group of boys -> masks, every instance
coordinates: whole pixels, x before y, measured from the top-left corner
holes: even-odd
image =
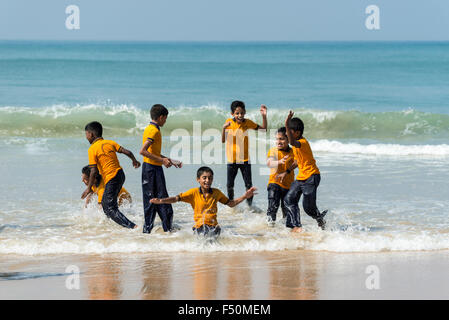
[[[227,119],[222,129],[222,142],[226,143],[227,167],[227,197],[218,189],[212,187],[214,173],[210,167],[202,167],[197,170],[197,181],[200,186],[169,198],[166,186],[166,182],[162,166],[181,168],[183,163],[161,154],[162,144],[161,128],[166,123],[169,111],[163,105],[157,104],[152,107],[150,113],[152,120],[144,131],[140,153],[143,157],[142,174],[142,183],[144,218],[143,233],[151,233],[157,212],[161,220],[164,232],[173,231],[173,209],[171,204],[180,201],[190,203],[194,211],[194,233],[219,235],[220,229],[217,220],[217,202],[233,207],[246,200],[249,206],[252,206],[252,200],[256,190],[252,185],[251,165],[249,159],[249,151],[248,130],[267,130],[267,109],[265,105],[261,106],[260,111],[263,121],[262,126],[245,118],[246,110],[243,101],[234,101],[231,105],[231,118]],[[316,206],[317,188],[320,182],[320,173],[307,140],[303,137],[304,123],[298,118],[294,118],[291,110],[285,121],[285,127],[279,128],[276,135],[276,147],[269,149],[267,163],[271,170],[268,185],[268,202],[267,219],[270,226],[274,225],[279,206],[281,206],[286,225],[293,232],[302,232],[299,211],[299,199],[303,194],[303,208],[308,215],[315,219],[320,227],[324,229],[326,211],[321,213]],[[138,168],[142,165],[137,161],[132,152],[124,148],[113,141],[102,139],[102,125],[97,121],[86,124],[85,131],[86,137],[91,145],[88,151],[89,159],[89,175],[84,178],[87,186],[82,195],[83,200],[94,192],[96,181],[101,174],[104,186],[101,202],[104,213],[115,222],[126,228],[137,228],[135,224],[126,218],[119,209],[117,201],[126,177],[115,153],[123,153],[131,159],[134,167]],[[234,200],[234,182],[239,169],[242,174],[246,190],[242,196]],[[295,180],[294,176],[294,168],[300,169]]]

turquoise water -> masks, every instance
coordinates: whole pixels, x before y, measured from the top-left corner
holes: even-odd
[[[449,109],[449,43],[218,43],[124,43],[64,42],[0,42],[0,106],[42,107],[63,104],[70,105],[83,104],[130,104],[140,107],[149,107],[157,100],[171,107],[216,104],[226,108],[231,101],[238,98],[245,101],[249,107],[257,107],[261,102],[276,108],[305,108],[327,110],[357,110],[365,112],[401,111],[410,108],[420,111],[447,114]]]
[[[58,42],[0,42],[0,175],[2,179],[0,194],[0,253],[36,254],[171,251],[250,251],[296,249],[335,251],[449,250],[447,163],[449,155],[449,43],[130,43]],[[303,223],[307,232],[303,238],[292,239],[280,221],[273,230],[266,227],[264,215],[249,212],[244,206],[233,212],[220,206],[218,219],[224,230],[221,244],[205,248],[191,235],[192,213],[189,206],[176,203],[174,220],[182,229],[169,237],[157,232],[151,235],[122,229],[104,218],[104,214],[95,207],[83,208],[80,169],[86,164],[88,144],[83,134],[86,122],[97,120],[105,125],[104,136],[115,140],[138,155],[143,130],[150,120],[149,109],[153,103],[163,103],[171,111],[164,131],[163,153],[171,155],[178,139],[169,140],[175,130],[182,129],[191,147],[201,145],[193,129],[193,121],[200,121],[202,130],[210,129],[209,134],[219,136],[221,126],[229,115],[229,105],[235,98],[247,103],[247,117],[261,123],[258,106],[267,104],[269,129],[275,129],[282,125],[289,108],[305,121],[305,135],[309,139],[322,175],[318,198],[319,209],[329,209],[329,229],[323,232],[317,228],[313,220],[302,213]],[[191,154],[181,158],[187,164],[182,170],[168,169],[166,173],[169,194],[173,195],[196,186],[194,176],[198,165],[209,164],[216,171],[214,185],[225,191],[226,173],[224,162],[206,163],[205,157],[197,164]],[[253,181],[260,191],[254,202],[263,211],[267,208],[265,155],[274,138],[270,133],[258,136],[250,143],[257,157],[253,157]],[[136,201],[123,211],[141,226],[143,213],[139,171],[132,168],[127,158],[119,157],[127,177],[125,185]],[[236,182],[236,193],[243,193],[243,183],[238,175]],[[209,140],[201,141],[203,152]]]

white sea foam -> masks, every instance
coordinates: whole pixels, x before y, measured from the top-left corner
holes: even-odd
[[[361,154],[378,155],[401,156],[424,156],[428,155],[433,156],[449,156],[449,145],[445,144],[433,145],[411,145],[389,144],[371,144],[347,143],[331,140],[318,140],[310,142],[313,152],[324,152],[346,154]]]
[[[412,235],[390,234],[361,234],[357,235],[340,232],[324,232],[320,231],[308,232],[301,235],[295,236],[285,232],[280,232],[262,236],[241,236],[229,234],[225,231],[217,243],[208,243],[198,239],[187,231],[180,231],[175,235],[150,235],[142,236],[136,232],[129,231],[131,236],[123,238],[102,238],[92,239],[88,237],[79,239],[66,237],[64,238],[56,237],[45,239],[35,239],[31,241],[26,239],[14,238],[0,240],[0,254],[20,254],[27,255],[50,254],[89,254],[122,253],[169,252],[191,252],[256,251],[272,251],[300,249],[305,250],[339,252],[368,252],[391,251],[415,251],[448,250],[449,246],[448,235],[434,235],[424,232]]]
[[[56,105],[36,108],[16,107],[0,107],[0,135],[6,136],[50,137],[55,136],[61,137],[78,135],[83,129],[86,123],[95,120],[100,120],[108,131],[116,136],[141,134],[143,129],[147,126],[150,120],[149,108],[140,108],[130,104],[119,104],[115,105],[103,104],[69,105]],[[295,110],[295,116],[301,117],[305,124],[305,135],[312,139],[372,139],[376,140],[389,139],[417,139],[424,141],[429,138],[443,139],[449,136],[449,115],[426,113],[412,110],[393,112],[366,113],[352,110],[340,111],[318,110],[300,108]],[[212,103],[207,105],[185,106],[169,106],[170,118],[164,128],[165,132],[177,129],[185,129],[191,133],[193,121],[201,121],[203,129],[212,128],[220,129],[227,118],[231,117],[229,107]],[[288,109],[268,106],[268,125],[272,130],[283,126]],[[261,118],[258,108],[248,108],[246,117],[260,124]]]
[[[192,223],[191,211],[177,209],[177,222],[182,229],[172,234],[164,234],[158,224],[151,235],[141,233],[141,229],[130,230],[122,228],[104,217],[101,212],[92,207],[80,213],[73,214],[65,225],[42,225],[28,230],[25,226],[7,227],[0,233],[0,254],[44,255],[49,254],[93,254],[116,253],[177,252],[217,252],[228,251],[251,252],[256,251],[305,250],[343,252],[413,251],[432,250],[449,250],[449,229],[441,229],[437,232],[430,230],[382,229],[377,231],[368,225],[351,224],[351,217],[343,214],[329,220],[329,228],[325,231],[320,230],[311,219],[306,219],[304,224],[305,232],[299,235],[292,235],[280,220],[274,228],[266,227],[265,214],[251,214],[242,209],[235,211],[227,209],[222,210],[220,222],[223,230],[218,243],[209,243],[193,234],[191,229]],[[127,216],[141,225],[142,220],[132,215]],[[349,224],[342,229],[340,222]]]

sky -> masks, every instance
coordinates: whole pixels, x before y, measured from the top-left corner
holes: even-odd
[[[0,0],[0,40],[51,40],[148,41],[352,41],[393,40],[408,41],[412,40],[444,41],[449,40],[449,0],[443,0],[257,0],[89,0]],[[70,5],[77,5],[80,11],[80,28],[76,30],[66,29],[66,7]],[[364,24],[368,16],[364,10],[370,5],[376,5],[379,9],[379,30],[368,30]]]

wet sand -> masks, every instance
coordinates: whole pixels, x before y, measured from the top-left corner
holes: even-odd
[[[340,253],[297,251],[282,251],[278,252],[253,252],[177,253],[133,254],[42,256],[26,256],[4,255],[0,257],[0,299],[284,299],[288,300],[305,299],[449,299],[449,251],[414,252],[350,253]],[[66,274],[68,265],[79,267],[79,289],[68,289],[66,283],[77,285],[72,273]],[[367,278],[373,279],[373,270],[379,270],[379,281],[368,281],[372,286],[378,284],[379,288],[367,289]],[[374,265],[374,269],[367,268]]]

